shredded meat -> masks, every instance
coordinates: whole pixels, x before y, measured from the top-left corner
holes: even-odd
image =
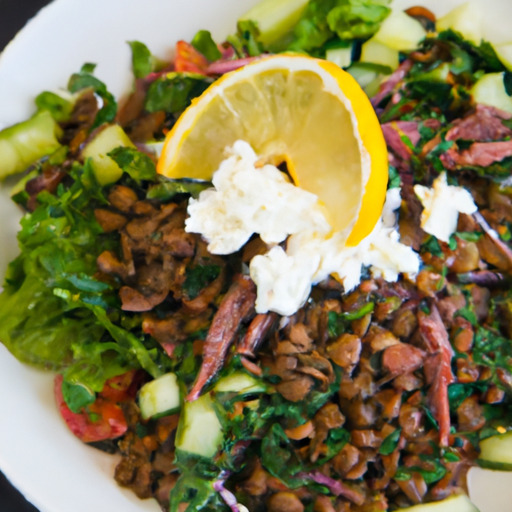
[[[512,130],[503,124],[503,119],[509,119],[510,115],[493,107],[481,105],[477,105],[475,111],[464,117],[454,121],[445,136],[445,140],[494,141],[507,138],[512,135]]]
[[[237,276],[222,301],[214,317],[206,338],[203,350],[203,361],[197,377],[192,388],[186,398],[189,402],[197,399],[206,383],[214,376],[222,366],[229,348],[233,342],[242,322],[253,312],[256,297],[254,283],[249,279],[242,276]]]
[[[271,329],[277,318],[276,313],[268,313],[266,314],[260,314],[256,315],[249,325],[246,333],[242,340],[237,347],[237,352],[249,356],[254,356],[256,353],[259,347]]]
[[[475,142],[467,149],[459,151],[456,146],[451,147],[448,151],[441,156],[441,160],[447,169],[452,170],[462,167],[478,166],[482,167],[486,167],[496,162],[500,162],[506,158],[512,156],[512,140],[491,142]]]
[[[395,155],[403,160],[407,160],[411,158],[412,150],[404,140],[406,137],[414,147],[419,142],[420,136],[417,122],[411,121],[391,121],[393,122],[383,124],[381,127],[389,149],[393,151]]]
[[[436,306],[432,304],[430,315],[419,310],[418,315],[420,330],[430,355],[425,362],[425,372],[427,382],[430,386],[428,394],[429,404],[432,411],[439,424],[439,438],[441,446],[448,446],[449,442],[450,422],[450,415],[448,395],[448,385],[455,381],[451,368],[451,361],[453,352],[446,329]]]
[[[395,90],[397,89],[399,85],[404,79],[407,74],[411,68],[413,64],[412,60],[406,59],[389,77],[389,78],[380,85],[378,93],[372,98],[371,97],[372,105],[376,107],[387,97]]]

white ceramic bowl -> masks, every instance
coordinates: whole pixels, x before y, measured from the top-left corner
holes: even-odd
[[[78,70],[84,62],[98,63],[96,74],[118,96],[128,91],[131,85],[129,40],[139,40],[146,43],[153,53],[164,58],[169,56],[176,40],[190,39],[198,29],[208,28],[217,40],[234,31],[236,19],[258,0],[87,0],[56,0],[31,20],[0,56],[0,128],[24,119],[33,112],[33,99],[40,91],[64,87],[70,74]],[[20,364],[0,344],[0,382],[2,409],[0,416],[0,467],[8,477],[41,512],[139,512],[160,510],[154,501],[140,501],[131,492],[118,487],[112,476],[117,459],[86,446],[72,436],[61,420],[54,404],[52,388],[52,376]],[[471,475],[472,497],[482,512],[506,512],[512,510],[512,475],[475,470]],[[15,236],[18,226],[19,212],[9,200],[5,184],[0,191],[0,276],[17,251]],[[476,0],[481,3],[486,36],[494,41],[512,39],[506,32],[512,28],[512,2],[508,0]],[[461,0],[395,0],[397,6],[423,4],[441,16]]]

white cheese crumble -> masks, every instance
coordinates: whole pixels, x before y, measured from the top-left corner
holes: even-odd
[[[414,191],[420,200],[424,208],[420,220],[421,226],[425,232],[434,236],[441,241],[448,242],[451,235],[456,231],[458,218],[459,213],[473,214],[478,210],[469,191],[461,187],[447,185],[446,173],[443,172],[439,177],[434,180],[432,188],[419,185],[414,185]]]
[[[190,232],[201,233],[209,243],[208,250],[214,254],[230,254],[240,249],[254,233],[258,233],[263,241],[268,244],[276,244],[282,242],[290,235],[306,231],[329,233],[331,229],[316,195],[299,188],[288,182],[285,175],[272,165],[256,166],[258,158],[249,144],[243,141],[237,141],[229,151],[230,156],[221,163],[212,180],[214,188],[203,191],[197,200],[190,199],[188,209],[189,217],[186,221],[186,230]]]
[[[360,284],[362,267],[369,266],[373,277],[381,277],[388,281],[396,281],[400,273],[406,273],[412,278],[419,270],[420,258],[413,249],[399,242],[399,236],[396,226],[396,216],[393,212],[400,207],[400,189],[396,188],[388,191],[382,216],[371,233],[355,247],[345,247],[344,237],[337,233],[328,237],[312,236],[306,232],[291,236],[288,240],[286,252],[280,247],[275,247],[267,254],[254,257],[250,264],[250,275],[258,287],[256,309],[261,312],[270,310],[285,315],[293,314],[307,299],[312,285],[322,281],[332,273],[342,280],[346,293]]]
[[[399,187],[388,190],[385,203],[381,217],[372,232],[355,247],[342,247],[337,256],[337,268],[333,268],[330,273],[336,273],[343,281],[345,290],[350,291],[360,283],[362,266],[370,267],[372,277],[381,277],[387,281],[392,282],[396,281],[401,273],[407,274],[412,279],[419,270],[420,262],[419,255],[410,247],[401,243],[397,225],[397,217],[395,212],[400,206],[401,200]]]
[[[295,313],[306,301],[313,285],[333,274],[343,280],[345,291],[350,291],[360,282],[362,266],[370,266],[372,275],[391,281],[397,280],[399,273],[416,274],[419,268],[419,257],[411,248],[400,243],[394,211],[400,207],[400,189],[392,189],[388,192],[382,216],[372,232],[356,247],[345,247],[346,234],[333,233],[317,196],[299,188],[288,182],[284,174],[271,164],[257,167],[258,157],[247,142],[237,141],[230,150],[230,156],[223,161],[213,177],[214,188],[203,191],[197,200],[191,199],[188,208],[189,217],[186,221],[186,231],[202,234],[208,243],[208,250],[215,254],[229,254],[239,250],[255,232],[270,246],[269,252],[252,258],[249,267],[250,275],[257,287],[256,312],[261,313],[273,311],[285,316]],[[286,248],[279,244],[286,240]]]

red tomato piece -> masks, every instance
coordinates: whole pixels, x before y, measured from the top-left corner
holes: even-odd
[[[197,73],[205,75],[208,64],[208,60],[190,44],[184,41],[178,41],[176,45],[176,53],[174,65],[175,65],[175,70],[179,72],[188,72]]]
[[[88,406],[81,413],[75,413],[69,409],[64,399],[62,392],[62,383],[63,379],[62,375],[57,375],[54,382],[54,391],[58,407],[61,415],[69,428],[76,437],[87,443],[117,438],[125,433],[127,429],[127,423],[122,410],[120,406],[113,402],[100,396],[94,403]]]

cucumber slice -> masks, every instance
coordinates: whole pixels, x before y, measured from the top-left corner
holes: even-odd
[[[223,437],[222,427],[214,409],[212,400],[210,394],[208,393],[201,396],[194,401],[184,403],[178,426],[176,438],[176,449],[185,452],[207,458],[211,458],[216,454],[222,443]]]
[[[217,382],[214,388],[214,392],[227,392],[243,394],[265,392],[267,388],[262,381],[244,372],[236,372],[232,374],[222,378]]]
[[[496,54],[501,62],[507,69],[507,70],[512,71],[512,42],[507,42],[509,43],[504,43],[493,45],[494,51],[495,49]]]
[[[416,20],[400,10],[393,10],[387,18],[382,23],[379,29],[372,39],[381,43],[392,49],[400,51],[407,51],[416,49],[420,42],[426,37],[426,31],[420,23]]]
[[[385,66],[389,66],[393,71],[399,66],[399,51],[389,47],[373,38],[371,38],[362,45],[361,52],[360,62],[364,62],[378,64]]]
[[[462,494],[459,494],[440,501],[417,505],[411,507],[399,509],[403,512],[479,512],[476,506],[472,504],[468,497]]]
[[[98,183],[102,186],[114,183],[122,176],[123,171],[114,160],[107,156],[110,151],[117,147],[135,147],[123,129],[118,125],[110,125],[99,132],[85,147],[82,151],[82,158],[91,158],[93,170]]]
[[[326,60],[334,63],[341,68],[345,68],[351,65],[352,59],[352,44],[348,47],[344,47],[334,48],[327,49],[325,55]]]
[[[512,470],[512,431],[510,431],[505,433],[492,436],[479,442],[480,454],[478,461],[481,466],[490,469],[504,470],[508,471]]]
[[[167,373],[143,385],[139,392],[138,399],[142,417],[144,419],[161,417],[176,412],[180,407],[180,391],[177,376],[173,373]]]
[[[351,74],[370,97],[376,94],[378,91],[379,86],[385,76],[391,72],[391,68],[371,63],[358,62],[351,65],[346,71]]]
[[[294,26],[299,20],[309,0],[262,0],[241,17],[239,21],[251,21],[255,22],[260,32],[259,40],[266,45],[272,44],[285,36]]]
[[[26,121],[16,124],[5,129],[0,132],[0,179],[3,179],[9,175],[23,171],[41,158],[52,153],[61,146],[57,138],[61,135],[61,130],[59,126],[48,111],[42,110]]]
[[[473,97],[474,102],[487,105],[492,106],[510,113],[512,113],[512,98],[506,91],[504,81],[504,72],[498,72],[496,73],[489,73],[482,76],[474,85],[470,91]]]
[[[450,29],[460,33],[466,39],[478,45],[481,43],[483,32],[482,22],[483,16],[477,2],[470,1],[461,5],[450,11],[444,16],[438,19],[436,23],[436,27],[438,32]]]

